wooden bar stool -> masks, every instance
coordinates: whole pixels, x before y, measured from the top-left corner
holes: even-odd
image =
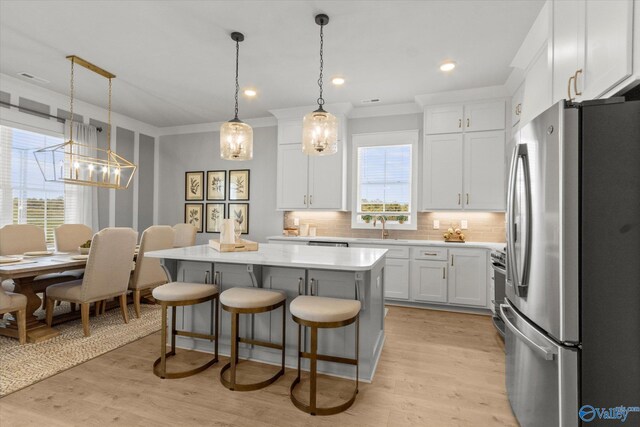
[[[286,295],[284,292],[264,289],[236,287],[226,290],[220,294],[221,305],[224,310],[230,312],[232,317],[231,332],[231,348],[230,361],[220,370],[220,381],[224,386],[233,391],[249,391],[261,389],[271,384],[284,374],[285,368]],[[257,383],[247,384],[237,384],[236,379],[237,366],[239,361],[238,354],[238,346],[239,342],[282,350],[282,356],[281,369],[273,376],[266,380]],[[282,336],[282,344],[280,345],[268,342],[239,337],[238,327],[240,314],[254,314],[272,311],[280,307],[283,309]],[[224,377],[226,370],[230,370],[229,381]]]
[[[297,377],[290,387],[290,399],[297,408],[312,415],[330,415],[342,412],[349,408],[354,403],[358,390],[359,326],[359,314],[361,307],[360,301],[312,296],[299,296],[291,302],[290,309],[294,321],[299,324],[298,333],[298,370]],[[339,405],[332,407],[317,407],[317,360],[356,365],[355,389],[349,400]],[[336,328],[346,326],[356,322],[355,359],[325,355],[317,353],[319,328]],[[308,405],[297,399],[294,395],[294,390],[301,380],[300,360],[302,357],[310,359],[310,397]],[[311,328],[311,345],[310,352],[301,352],[301,334],[303,326]]]
[[[218,312],[219,289],[217,285],[198,283],[171,282],[153,289],[152,294],[156,301],[162,306],[161,352],[161,357],[156,360],[153,365],[154,374],[164,379],[183,378],[202,372],[218,361],[218,333],[219,327]],[[166,359],[175,355],[175,336],[185,336],[195,338],[207,339],[214,342],[214,357],[203,365],[187,371],[171,372],[166,372]],[[212,301],[213,309],[213,318],[215,331],[210,334],[176,330],[176,307],[199,304],[207,301]],[[172,307],[171,344],[171,351],[166,353],[167,335],[167,307]]]

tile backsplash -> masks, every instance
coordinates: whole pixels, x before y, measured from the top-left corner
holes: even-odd
[[[442,234],[453,224],[459,227],[462,220],[467,220],[469,229],[463,230],[467,241],[500,242],[505,242],[505,214],[492,212],[429,212],[425,213],[418,213],[418,230],[389,230],[389,237],[401,239],[438,240],[444,240]],[[379,238],[381,231],[380,223],[374,230],[372,223],[369,229],[351,229],[351,212],[327,212],[291,211],[284,214],[284,227],[291,227],[294,223],[294,218],[299,218],[300,224],[309,224],[316,227],[318,236],[352,237],[361,238]],[[433,229],[433,220],[440,220],[440,226],[438,230]]]

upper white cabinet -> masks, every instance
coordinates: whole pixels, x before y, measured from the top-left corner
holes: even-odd
[[[505,210],[506,204],[504,180],[505,172],[505,135],[504,131],[472,132],[464,135],[464,198],[463,202],[466,209],[499,211]]]
[[[447,105],[443,106],[429,107],[425,109],[425,134],[442,134],[459,132],[463,132],[463,127],[464,109],[463,105]]]
[[[553,102],[563,99],[586,100],[600,98],[633,73],[633,14],[634,0],[554,0],[553,8]]]
[[[330,210],[346,210],[346,170],[347,162],[344,141],[339,140],[338,150],[336,154],[325,156],[308,156],[303,153],[301,144],[302,134],[302,120],[280,120],[278,126],[278,154],[277,177],[277,208],[281,210],[300,210],[307,209]],[[339,138],[345,134],[346,119],[342,118],[339,134]]]
[[[545,43],[538,51],[527,70],[524,85],[524,90],[522,104],[520,111],[520,124],[521,126],[527,123],[552,105],[552,75],[550,66],[549,51],[548,43]]]
[[[498,101],[466,104],[464,108],[465,117],[464,122],[464,130],[470,132],[503,129],[505,128],[505,103],[502,99]]]
[[[425,133],[429,135],[478,131],[501,129],[505,128],[505,104],[503,100],[497,101],[473,103],[461,105],[430,106],[425,109]]]
[[[463,110],[466,116],[462,122],[462,132],[443,134],[425,134],[423,147],[422,184],[422,198],[421,211],[441,210],[458,210],[462,209],[500,211],[505,210],[505,190],[504,185],[505,163],[505,116],[505,102],[502,100],[465,104]],[[429,117],[434,117],[432,112],[442,107],[427,107],[424,121],[429,122]],[[483,130],[497,127],[502,130]],[[468,127],[466,117],[470,118]]]

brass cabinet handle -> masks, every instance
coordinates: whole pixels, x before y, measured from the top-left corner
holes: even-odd
[[[303,293],[302,286],[304,282],[304,278],[300,277],[299,279],[298,286],[298,291],[299,295],[302,295]]]
[[[573,101],[574,98],[571,95],[571,81],[575,79],[575,75],[573,76],[571,76],[568,81],[567,91],[568,99],[569,101]]]
[[[220,273],[221,272],[217,271],[214,273],[213,284],[217,285],[221,284],[219,282]]]
[[[446,279],[446,267],[443,267],[443,277],[441,278]]]
[[[454,264],[454,256],[452,253],[451,258],[451,265],[453,268]]]
[[[573,77],[574,87],[574,92],[576,96],[581,96],[582,94],[583,93],[578,91],[577,82],[578,75],[582,73],[583,71],[584,70],[580,69],[578,70],[577,70]]]
[[[310,281],[310,295],[315,295],[314,292],[314,288],[315,280],[313,277]],[[316,291],[317,293],[317,288]]]
[[[468,206],[469,202],[469,193],[466,193],[466,203]]]
[[[304,204],[306,207],[307,203],[307,195],[304,195]]]
[[[426,256],[435,256],[439,255],[437,253],[429,252],[423,252],[423,255]]]
[[[467,118],[467,127],[470,127],[470,120],[471,119]]]
[[[210,271],[207,270],[205,273],[204,283],[206,284],[209,283]]]
[[[515,108],[515,113],[518,117],[521,113],[521,103],[519,103]]]
[[[462,204],[461,203],[461,193],[458,193],[458,205]]]
[[[462,126],[462,119],[459,119],[459,128],[463,127]]]
[[[309,203],[311,206],[312,202],[312,195],[310,195],[309,198]]]

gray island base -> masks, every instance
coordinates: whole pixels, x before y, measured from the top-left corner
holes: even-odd
[[[384,342],[384,270],[386,249],[320,247],[276,244],[261,244],[258,251],[221,253],[206,245],[149,252],[145,256],[161,258],[175,281],[218,284],[221,292],[232,287],[254,287],[285,291],[287,296],[286,345],[286,365],[294,369],[297,365],[298,325],[292,320],[288,305],[299,295],[309,295],[360,300],[362,304],[360,316],[360,358],[359,379],[366,382],[372,381]],[[243,337],[280,343],[282,339],[282,309],[274,312],[240,316],[240,333]],[[349,358],[355,357],[355,324],[343,328],[318,330],[318,353]],[[204,303],[199,305],[178,308],[176,325],[178,329],[202,333],[212,333],[212,303]],[[280,365],[280,351],[241,343],[239,347],[241,359],[248,359],[275,365]],[[230,337],[231,321],[229,313],[221,310],[219,348],[220,354],[228,356],[230,352]],[[355,370],[353,366],[318,361],[318,372],[349,378],[355,378]],[[213,353],[213,342],[187,337],[177,337],[177,347]],[[302,336],[307,350],[309,349],[310,333],[304,331]],[[302,369],[308,370],[308,360],[302,358]]]

